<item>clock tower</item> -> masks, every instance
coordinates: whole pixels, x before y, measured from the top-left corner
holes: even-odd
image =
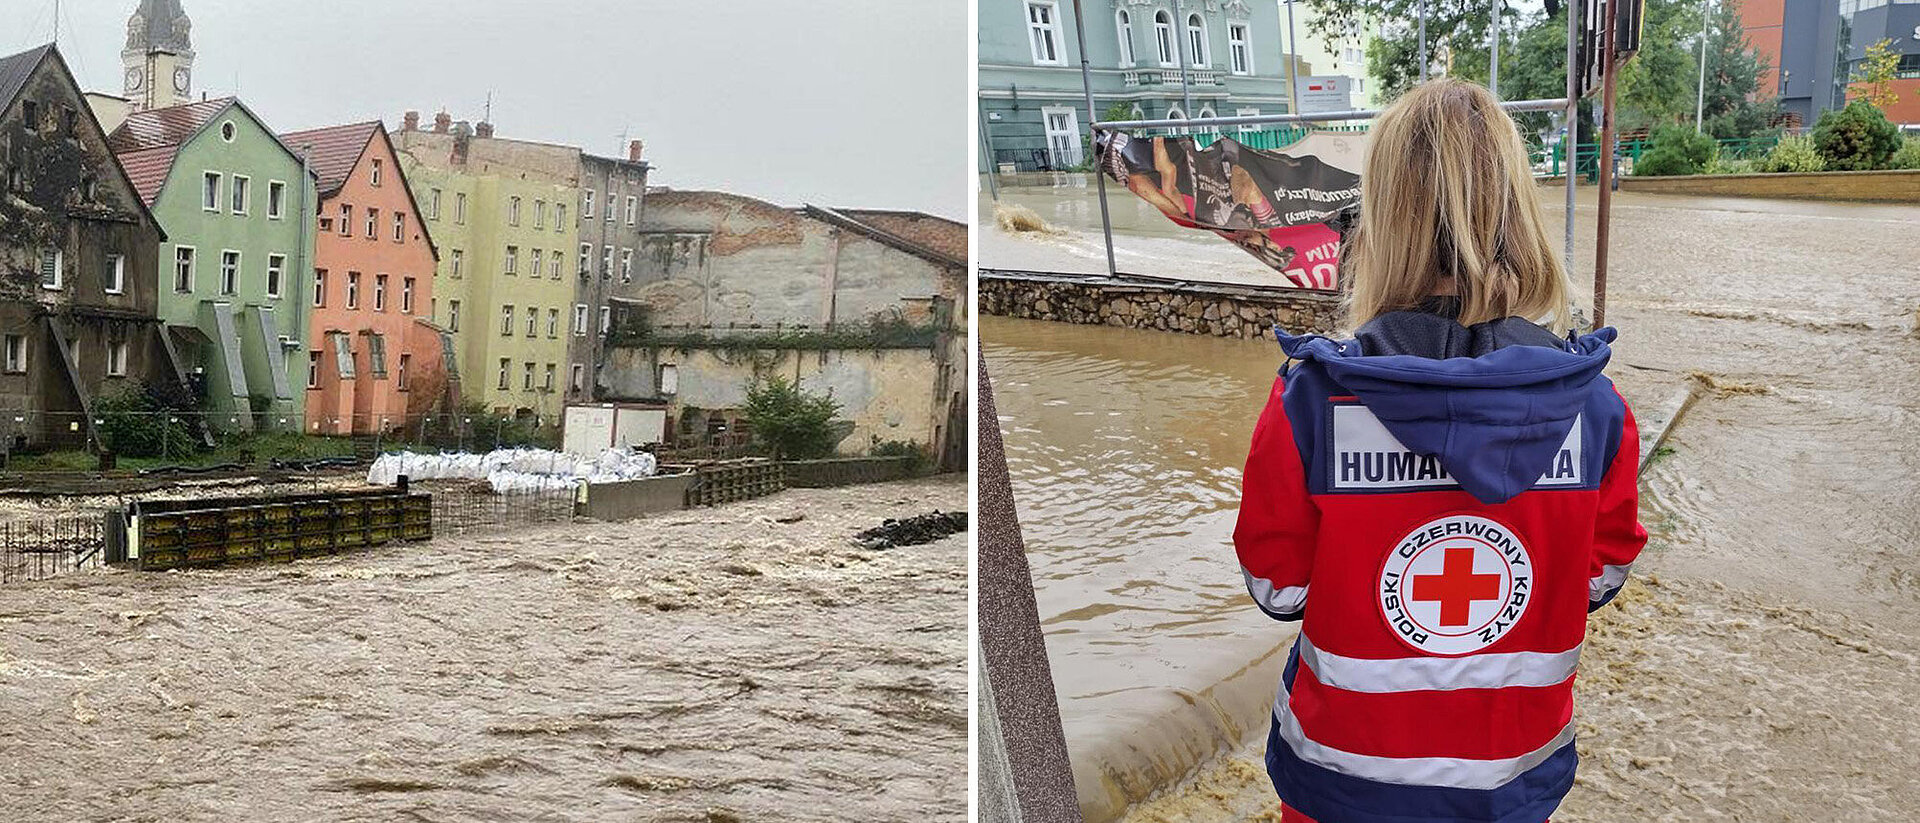
[[[123,90],[134,111],[166,107],[191,102],[193,53],[190,36],[191,23],[178,0],[142,0],[129,20],[127,41],[123,53]]]

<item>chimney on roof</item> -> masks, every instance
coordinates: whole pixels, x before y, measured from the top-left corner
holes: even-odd
[[[475,126],[474,136],[483,139],[491,139],[494,135],[494,125],[486,121],[481,121]]]
[[[632,140],[629,145],[629,161],[636,163],[642,162],[644,146],[644,141],[640,140]]]
[[[441,134],[449,133],[452,123],[451,115],[443,110],[435,115],[434,119],[433,132]]]
[[[410,132],[418,131],[420,122],[420,112],[414,110],[410,110],[404,113],[403,124],[403,131]]]
[[[466,121],[461,121],[453,125],[452,130],[453,140],[451,156],[451,162],[455,165],[465,165],[468,161],[473,129]]]

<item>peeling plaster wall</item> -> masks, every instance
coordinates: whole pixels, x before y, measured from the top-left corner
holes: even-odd
[[[927,422],[934,418],[935,407],[930,385],[934,372],[933,355],[928,350],[836,351],[826,352],[758,351],[746,356],[712,349],[687,352],[663,351],[658,360],[678,366],[680,388],[671,411],[676,419],[690,410],[740,409],[746,402],[746,387],[758,376],[780,375],[796,380],[808,392],[828,394],[842,404],[840,419],[853,422],[853,429],[839,444],[840,454],[861,455],[878,443],[897,440],[931,444],[934,435]]]
[[[56,57],[50,56],[29,80],[19,98],[0,117],[0,333],[26,338],[28,368],[24,374],[0,373],[0,430],[10,439],[23,436],[31,443],[84,444],[84,426],[74,430],[83,406],[59,362],[45,319],[51,317],[73,343],[81,381],[93,398],[143,380],[160,383],[174,380],[158,345],[155,318],[159,229],[140,209],[136,192],[126,183],[94,122],[86,101]],[[39,254],[50,245],[63,250],[63,288],[51,291],[40,287]],[[106,375],[107,346],[125,340],[128,350],[127,377]],[[107,263],[111,254],[125,257],[125,287],[118,295],[105,292]],[[56,124],[49,129],[29,129],[22,118],[25,100],[35,101],[44,122],[50,107]],[[70,137],[62,122],[67,110],[75,111],[76,125]],[[19,169],[24,186],[7,187],[9,170]],[[86,199],[82,190],[89,179],[96,183],[93,199]]]

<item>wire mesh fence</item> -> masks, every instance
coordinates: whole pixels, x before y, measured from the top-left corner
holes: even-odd
[[[38,519],[0,523],[0,584],[42,580],[101,564],[105,545],[104,519],[97,515]]]
[[[485,481],[432,481],[414,485],[432,493],[435,537],[482,533],[503,533],[537,526],[569,523],[575,519],[576,490],[570,487],[562,488],[497,492]]]

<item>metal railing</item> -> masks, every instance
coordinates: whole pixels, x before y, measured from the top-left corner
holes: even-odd
[[[43,580],[82,569],[100,566],[105,543],[103,516],[96,514],[4,522],[0,524],[0,584]]]

